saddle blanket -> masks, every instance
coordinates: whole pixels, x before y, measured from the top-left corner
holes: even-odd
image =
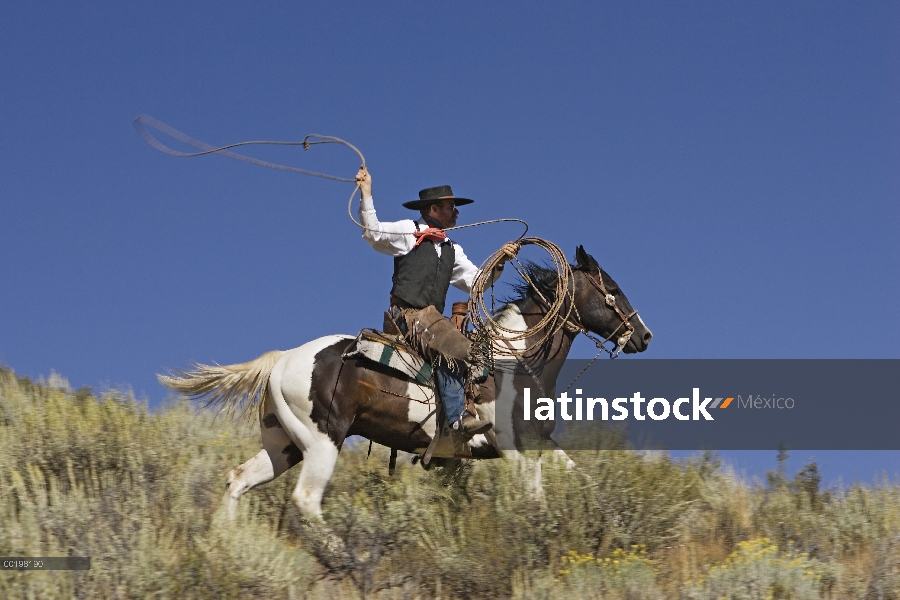
[[[431,365],[395,337],[386,335],[374,330],[363,330],[357,337],[356,345],[343,355],[343,358],[364,358],[397,371],[407,376],[421,384],[433,385]]]

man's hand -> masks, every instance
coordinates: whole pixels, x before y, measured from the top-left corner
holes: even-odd
[[[513,242],[507,242],[500,248],[506,256],[506,260],[510,260],[515,258],[521,248],[521,244]]]
[[[513,242],[506,242],[501,248],[501,250],[505,256],[502,259],[498,264],[496,268],[499,270],[503,269],[505,262],[516,258],[517,254],[521,248],[521,244]]]
[[[356,182],[361,191],[362,198],[369,199],[372,195],[372,178],[365,166],[362,166],[356,176]]]

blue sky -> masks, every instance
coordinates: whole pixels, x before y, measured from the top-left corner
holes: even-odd
[[[380,324],[390,285],[391,260],[371,252],[345,214],[352,186],[255,167],[216,156],[178,160],[151,149],[133,131],[131,121],[144,112],[212,145],[256,139],[296,140],[311,132],[346,138],[362,150],[373,174],[376,206],[385,221],[409,215],[400,205],[425,187],[447,184],[476,203],[462,210],[461,223],[506,216],[526,219],[533,234],[557,242],[571,257],[580,243],[616,278],[655,334],[647,358],[900,358],[898,251],[900,216],[900,7],[893,3],[421,3],[4,3],[0,9],[0,118],[0,362],[31,378],[57,370],[77,386],[129,386],[155,404],[166,397],[154,374],[189,361],[240,363],[269,350],[291,348],[318,336]],[[359,161],[344,147],[252,150],[260,158],[352,178]],[[476,263],[520,232],[513,225],[467,229],[456,237]],[[856,455],[850,467],[826,466],[831,474],[898,468],[895,456]],[[584,339],[572,356],[590,357],[593,346]]]

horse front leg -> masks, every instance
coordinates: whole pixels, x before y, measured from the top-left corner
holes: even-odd
[[[560,462],[565,464],[567,473],[571,473],[575,471],[577,465],[562,448],[558,446],[548,454],[554,462]]]

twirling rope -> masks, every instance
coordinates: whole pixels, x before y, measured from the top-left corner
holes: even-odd
[[[345,178],[269,162],[228,151],[231,148],[248,145],[269,145],[302,146],[307,150],[314,145],[337,143],[352,149],[360,158],[362,167],[366,167],[366,161],[360,150],[348,142],[337,137],[314,134],[309,134],[301,141],[248,141],[217,147],[195,139],[148,115],[140,115],[134,120],[133,125],[137,133],[152,147],[171,156],[180,157],[196,157],[214,153],[234,159],[269,168],[343,182],[356,183],[355,179]],[[175,150],[163,144],[150,133],[148,126],[184,143],[203,150],[195,153],[186,153]],[[503,218],[457,226],[443,229],[446,231],[502,222],[518,222],[524,225],[525,229],[518,239],[524,237],[528,230],[528,224],[521,219]],[[363,230],[376,231],[357,222],[352,213],[352,203],[359,187],[358,183],[349,197],[348,214],[351,220]],[[408,235],[414,235],[411,231]]]
[[[228,151],[229,148],[247,145],[271,145],[302,146],[307,150],[314,145],[336,143],[344,145],[352,149],[358,155],[365,167],[365,159],[361,152],[353,145],[339,138],[314,134],[307,135],[303,141],[249,141],[232,144],[220,147],[216,147],[190,137],[185,134],[154,118],[147,115],[140,115],[134,120],[133,125],[138,134],[151,146],[164,153],[177,157],[194,157],[214,153],[238,160],[270,168],[338,181],[354,183],[355,179],[344,178],[264,161]],[[166,146],[154,137],[148,130],[146,126],[151,127],[168,135],[173,138],[204,151],[195,153],[186,153],[177,151]],[[310,142],[310,138],[318,140]]]

